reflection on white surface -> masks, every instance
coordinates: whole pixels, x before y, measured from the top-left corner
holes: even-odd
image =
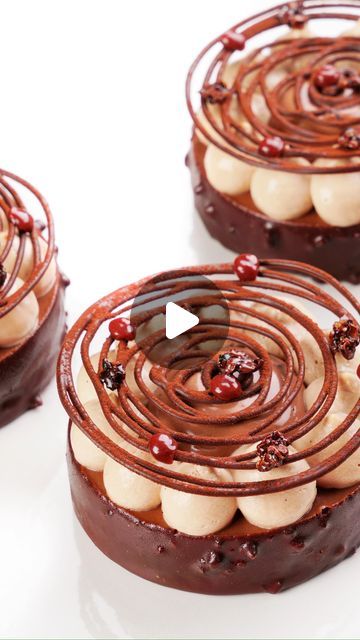
[[[79,570],[79,596],[81,615],[90,637],[114,638],[118,637],[143,638],[264,638],[298,638],[354,637],[353,625],[357,615],[357,606],[353,599],[354,583],[351,578],[360,566],[360,557],[344,563],[339,567],[307,584],[275,597],[264,594],[245,596],[212,597],[180,592],[150,583],[135,576],[120,568],[101,554],[84,534],[79,524],[75,522],[74,530],[76,542],[81,560]],[[311,612],[311,616],[302,616],[294,622],[294,609],[300,605],[303,612]],[[318,606],[314,612],[314,601]]]

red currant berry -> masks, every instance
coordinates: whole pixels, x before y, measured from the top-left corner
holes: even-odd
[[[259,270],[259,261],[256,255],[250,254],[241,254],[236,257],[233,264],[234,272],[238,277],[241,282],[246,281],[251,281],[255,280],[258,274]]]
[[[357,376],[360,380],[360,363],[357,368]]]
[[[278,136],[272,137],[267,137],[263,139],[259,145],[258,150],[262,156],[270,158],[274,158],[282,156],[284,152],[285,146],[284,140]]]
[[[314,79],[315,85],[320,89],[337,85],[340,79],[341,75],[340,71],[336,67],[332,65],[325,65],[318,69],[315,74]]]
[[[136,330],[134,326],[130,322],[127,318],[120,318],[114,318],[109,324],[109,329],[111,336],[114,340],[123,340],[127,341],[134,340],[136,334]]]
[[[216,397],[224,401],[229,401],[234,400],[240,397],[242,392],[242,388],[240,383],[234,376],[227,374],[218,374],[212,378],[210,384],[210,393]]]
[[[24,209],[19,208],[15,206],[11,208],[9,215],[9,219],[12,224],[18,228],[19,232],[24,233],[31,233],[33,229],[34,225],[34,221],[32,216]]]
[[[172,464],[177,450],[177,444],[173,437],[166,433],[154,433],[150,439],[149,444],[149,448],[151,453],[154,458],[160,462],[167,464]]]
[[[231,51],[243,50],[245,48],[246,40],[245,36],[241,33],[238,33],[234,31],[229,31],[224,34],[220,37],[221,42],[226,50]]]

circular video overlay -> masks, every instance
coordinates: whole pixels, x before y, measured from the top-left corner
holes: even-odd
[[[139,291],[133,303],[130,315],[131,324],[137,328],[135,341],[138,347],[153,364],[176,370],[186,369],[197,361],[211,360],[222,349],[228,337],[229,325],[229,311],[227,301],[221,289],[209,278],[200,275],[192,276],[187,275],[182,278],[164,280],[161,276],[157,276],[147,282]]]

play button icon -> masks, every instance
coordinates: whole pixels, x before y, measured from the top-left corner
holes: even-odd
[[[199,324],[199,318],[194,314],[181,307],[173,302],[168,302],[166,305],[166,316],[165,320],[166,324],[166,338],[173,339],[184,333],[198,324]]]
[[[145,281],[137,290],[131,304],[130,317],[131,324],[136,328],[135,344],[138,350],[152,364],[169,369],[187,369],[195,359],[205,361],[213,358],[227,340],[229,327],[229,308],[223,292],[212,279],[205,276],[180,270],[180,272],[165,272]]]

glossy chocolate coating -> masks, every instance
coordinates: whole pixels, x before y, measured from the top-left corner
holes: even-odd
[[[166,526],[159,508],[150,512],[136,514],[117,506],[108,499],[101,485],[101,474],[95,474],[83,469],[75,460],[69,443],[67,456],[72,499],[76,515],[86,532],[98,548],[111,559],[133,573],[158,584],[183,590],[215,595],[238,594],[261,592],[275,593],[297,585],[315,576],[351,555],[360,544],[360,529],[354,525],[360,518],[360,485],[345,490],[331,491],[320,490],[311,512],[297,523],[287,528],[268,531],[257,529],[240,517],[226,529],[215,534],[202,537],[188,536]]]
[[[279,222],[272,220],[257,210],[248,193],[236,198],[225,195],[214,189],[207,179],[203,163],[204,147],[194,136],[187,162],[190,170],[196,208],[210,234],[228,248],[238,253],[249,252],[269,258],[288,258],[309,263],[330,273],[340,280],[344,280],[356,284],[360,283],[360,225],[349,227],[336,227],[325,224],[314,212],[295,221]]]
[[[40,404],[39,395],[54,376],[58,354],[65,332],[64,289],[64,283],[60,274],[55,286],[40,302],[40,315],[39,324],[34,334],[17,347],[1,350],[0,359],[0,427],[4,426],[29,409],[34,408]]]

